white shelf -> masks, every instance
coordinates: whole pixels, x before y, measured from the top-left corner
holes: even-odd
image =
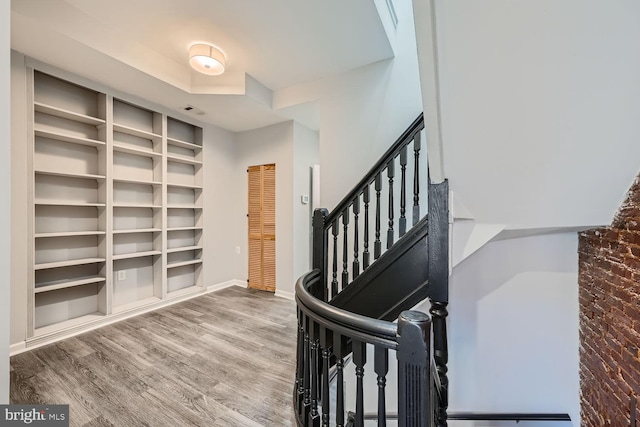
[[[61,261],[53,262],[37,264],[34,266],[35,270],[41,270],[55,268],[63,267],[80,265],[97,263],[101,262],[105,262],[105,258],[84,258],[82,259],[67,260]]]
[[[34,337],[38,337],[47,335],[52,333],[69,329],[94,322],[105,318],[104,313],[96,312],[53,324],[35,329]]]
[[[187,204],[181,205],[183,204],[171,204],[166,206],[169,209],[202,209],[202,207],[200,206],[196,206],[192,204],[191,205]]]
[[[57,232],[39,233],[35,233],[34,238],[45,238],[64,237],[83,236],[100,235],[104,235],[107,233],[104,231],[93,230],[89,231],[79,231]]]
[[[91,207],[104,207],[107,205],[104,203],[99,203],[79,202],[63,200],[50,200],[42,201],[36,200],[35,205],[63,206]]]
[[[168,233],[169,232],[174,231],[181,231],[198,230],[202,230],[202,227],[190,226],[188,227],[179,227],[167,228]]]
[[[172,162],[176,162],[190,165],[201,166],[202,162],[197,160],[188,158],[186,157],[171,155],[167,155],[167,160]]]
[[[131,229],[117,230],[113,230],[113,234],[130,234],[141,233],[156,232],[160,232],[163,230],[159,228],[147,228],[145,229]]]
[[[167,253],[173,253],[186,251],[195,250],[201,250],[202,248],[202,246],[184,246],[186,247],[181,247],[171,248],[167,249]]]
[[[63,134],[40,129],[36,126],[34,131],[36,136],[46,138],[72,143],[99,148],[104,148],[106,145],[106,143],[101,141],[85,138],[68,135]]]
[[[168,187],[173,187],[186,188],[200,190],[203,188],[201,185],[189,184],[169,183],[168,182]]]
[[[148,180],[144,180],[125,178],[113,178],[114,183],[119,183],[117,182],[125,183],[144,184],[157,186],[162,185],[162,182],[158,181]]]
[[[79,122],[97,126],[105,124],[105,120],[99,118],[77,113],[42,103],[38,102],[34,102],[34,111],[54,116]]]
[[[202,149],[202,146],[188,142],[180,140],[173,138],[167,138],[167,143],[178,147],[190,149],[194,150],[198,150],[198,151]]]
[[[146,139],[153,140],[161,139],[162,137],[161,135],[134,128],[127,126],[116,124],[114,122],[113,127],[114,132],[119,132],[138,137]]]
[[[51,291],[90,284],[94,283],[105,282],[107,278],[100,276],[92,276],[83,278],[68,280],[66,279],[57,281],[47,282],[37,285],[34,292],[39,293]]]
[[[113,206],[115,208],[147,208],[158,209],[163,207],[161,205],[147,204],[143,204],[123,203],[114,203]]]
[[[98,181],[104,181],[106,177],[104,175],[84,174],[65,172],[51,171],[39,170],[35,170],[35,173],[41,175],[57,176],[62,177],[76,178],[85,179],[92,179]]]
[[[160,251],[145,251],[143,252],[139,252],[123,254],[113,255],[113,259],[114,261],[119,260],[135,258],[151,256],[157,255],[161,255],[163,253]]]
[[[113,143],[113,151],[136,155],[146,157],[150,157],[152,158],[157,157],[161,157],[162,155],[161,153],[157,153],[149,150],[134,148]]]
[[[195,259],[193,260],[184,261],[168,264],[167,263],[167,268],[173,268],[190,265],[203,263],[201,259]]]

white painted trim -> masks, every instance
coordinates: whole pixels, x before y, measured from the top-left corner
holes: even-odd
[[[280,291],[276,289],[275,294],[276,297],[278,297],[290,300],[295,300],[295,293],[291,292],[284,291]]]
[[[15,343],[10,346],[10,354],[11,356],[47,345],[87,332],[130,318],[162,308],[200,296],[226,288],[233,286],[246,287],[246,283],[240,280],[231,280],[221,283],[212,285],[193,292],[165,300],[121,313],[112,315],[106,318],[88,324],[80,325],[72,329],[53,333],[46,336],[32,338],[25,342],[21,342]]]
[[[241,281],[241,280],[234,279],[224,282],[208,286],[205,293],[209,293],[213,292],[230,287],[235,286],[237,286],[245,288],[247,287],[246,282]]]
[[[20,343],[11,344],[9,348],[10,354],[12,356],[19,354],[26,351],[27,350],[26,343],[24,342],[18,342]]]
[[[422,96],[427,147],[430,179],[437,184],[445,180],[444,160],[441,123],[441,101],[439,71],[438,45],[436,19],[435,0],[413,0],[414,20]]]

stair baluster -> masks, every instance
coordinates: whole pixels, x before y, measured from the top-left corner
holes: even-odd
[[[322,403],[322,427],[329,427],[330,417],[330,407],[329,384],[329,374],[331,351],[331,345],[333,332],[329,329],[325,327],[321,327],[321,334],[320,343],[322,350],[322,391],[321,395]]]
[[[358,220],[359,222],[360,205],[359,196],[354,199],[352,207],[354,216],[354,241],[353,245],[354,257],[352,265],[352,278],[354,279],[360,274],[359,253],[359,244],[358,246],[359,238],[359,227]]]
[[[313,321],[311,321],[311,329],[312,333],[310,336],[310,342],[311,362],[309,366],[311,373],[311,406],[309,416],[309,426],[314,427],[319,427],[320,423],[320,417],[318,411],[318,370],[319,336],[319,325]]]
[[[399,231],[399,237],[402,237],[406,232],[406,219],[405,215],[406,207],[406,178],[407,156],[407,147],[406,145],[401,148],[400,154],[401,177],[400,200],[400,206]]]
[[[378,173],[375,178],[375,186],[374,186],[376,194],[376,211],[375,230],[374,253],[374,260],[376,260],[380,257],[381,253],[381,243],[380,239],[381,229],[381,198],[382,182],[382,178],[380,173]]]
[[[389,249],[393,245],[394,239],[394,194],[393,185],[395,173],[395,166],[394,159],[391,159],[387,165],[387,175],[389,184],[388,203],[388,225],[389,227],[387,233],[387,244],[386,248]]]
[[[349,211],[348,207],[342,212],[343,232],[343,252],[342,250],[343,258],[342,285],[342,290],[347,286],[349,282],[348,263],[348,235],[349,215]]]
[[[378,395],[378,427],[386,427],[386,408],[385,395],[386,377],[388,370],[388,349],[381,347],[375,347],[374,354],[374,370],[377,375]]]
[[[304,354],[305,348],[304,350],[305,335],[302,321],[303,317],[302,312],[298,309],[298,326],[297,349],[296,384],[296,398],[295,398],[297,410],[299,414],[303,412],[304,398]]]
[[[419,131],[414,138],[414,179],[413,194],[414,192],[413,201],[413,225],[415,226],[420,219],[420,215],[419,196],[420,188],[419,169],[420,164],[419,160],[421,145],[421,135]]]
[[[353,360],[355,364],[356,380],[357,384],[356,397],[355,427],[364,427],[364,386],[363,382],[364,372],[364,366],[366,363],[366,344],[362,342],[354,341],[352,342],[353,350]]]
[[[370,198],[369,185],[367,185],[363,191],[364,211],[364,227],[363,231],[364,237],[363,267],[363,270],[366,270],[369,266],[369,255],[370,257],[369,248],[369,206]]]
[[[344,427],[344,421],[345,423],[344,414],[344,376],[343,369],[344,369],[343,348],[344,338],[341,334],[337,333],[333,336],[334,353],[337,359],[336,364],[337,377],[336,378],[336,427]]]
[[[335,297],[338,293],[338,282],[337,278],[338,264],[338,232],[339,234],[338,225],[338,218],[332,223],[333,248],[332,271],[331,293],[331,297]]]

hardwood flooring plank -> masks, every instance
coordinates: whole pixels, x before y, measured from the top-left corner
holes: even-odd
[[[232,287],[191,299],[153,312],[147,313],[44,347],[15,356],[11,360],[11,403],[70,403],[70,426],[101,427],[158,426],[283,427],[295,425],[291,393],[295,373],[296,315],[295,303],[265,292],[237,287]]]

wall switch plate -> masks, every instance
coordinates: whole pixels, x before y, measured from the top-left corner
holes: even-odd
[[[117,274],[117,280],[120,281],[126,280],[126,270],[119,270]]]
[[[238,246],[236,246],[235,249],[235,253],[238,255],[240,255],[241,251],[241,248]]]
[[[304,204],[308,204],[310,199],[309,196],[310,195],[302,195],[301,198],[301,203]]]

